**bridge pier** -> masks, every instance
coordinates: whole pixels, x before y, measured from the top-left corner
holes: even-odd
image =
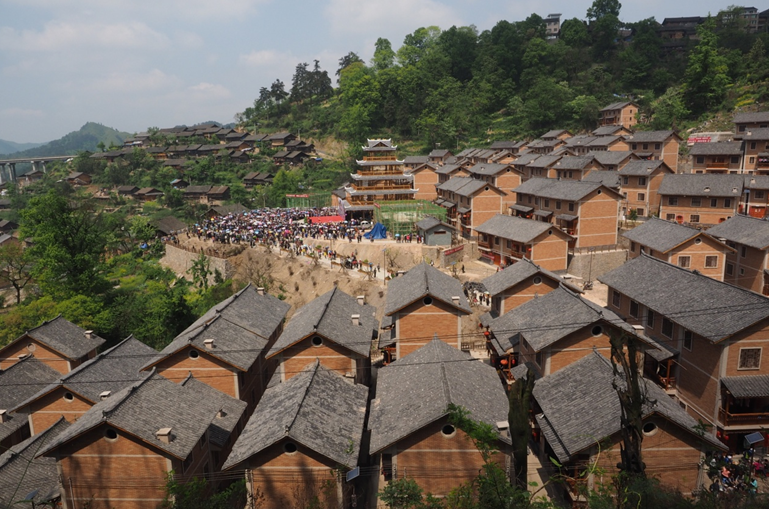
[[[4,174],[6,169],[6,164],[4,163],[0,163],[0,185],[3,185],[5,182],[4,178]]]
[[[15,165],[16,163],[11,162],[7,164],[10,168],[10,172],[9,176],[11,181],[15,182],[17,181],[17,179]]]

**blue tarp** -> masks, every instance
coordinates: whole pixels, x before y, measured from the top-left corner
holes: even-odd
[[[386,229],[384,225],[378,222],[377,222],[370,231],[362,235],[367,239],[386,239],[387,235]]]

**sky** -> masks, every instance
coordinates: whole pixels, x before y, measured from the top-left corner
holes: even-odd
[[[490,29],[500,20],[520,21],[535,13],[545,18],[549,13],[562,13],[562,20],[584,17],[593,0],[387,0],[297,0],[290,2],[271,0],[51,0],[0,0],[0,139],[21,143],[53,141],[91,121],[133,134],[151,127],[167,127],[211,121],[229,123],[258,97],[258,90],[281,78],[288,91],[296,64],[316,60],[334,78],[339,59],[352,50],[367,62],[373,54],[376,38],[388,38],[396,51],[406,35],[423,26],[447,27],[475,25],[479,31]],[[624,2],[620,20],[630,22],[642,19],[714,14],[732,4],[709,0],[682,2],[651,0]]]

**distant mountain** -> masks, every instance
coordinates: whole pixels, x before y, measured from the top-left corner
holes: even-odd
[[[43,143],[18,143],[10,141],[2,140],[0,138],[0,155],[10,154],[21,151],[35,148],[43,145]]]
[[[37,147],[13,153],[14,157],[18,158],[63,155],[74,155],[82,151],[97,151],[97,145],[102,141],[107,148],[112,144],[122,146],[124,140],[132,135],[131,133],[121,132],[97,123],[87,122],[80,130],[72,132],[59,139]]]

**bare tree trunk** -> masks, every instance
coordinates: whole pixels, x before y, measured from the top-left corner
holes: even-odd
[[[534,376],[531,370],[527,370],[526,377],[515,381],[510,388],[508,421],[512,444],[513,466],[516,483],[519,488],[526,490],[528,485],[527,477],[528,473],[528,445],[531,438],[531,429],[529,419],[530,399],[534,385]]]

